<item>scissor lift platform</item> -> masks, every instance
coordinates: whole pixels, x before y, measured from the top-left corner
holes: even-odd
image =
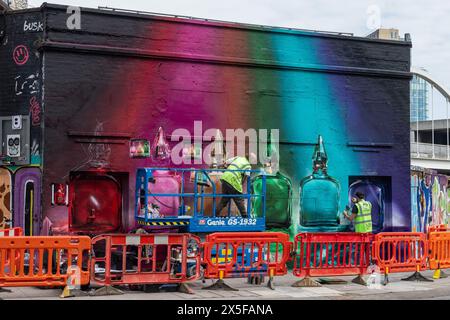
[[[136,180],[135,217],[137,224],[145,228],[160,227],[177,227],[187,232],[199,233],[253,231],[265,231],[265,177],[263,177],[262,191],[261,194],[252,194],[251,178],[247,182],[247,192],[238,196],[247,200],[247,217],[236,216],[232,215],[230,210],[231,200],[228,206],[228,213],[226,217],[217,217],[215,210],[216,201],[220,201],[220,197],[236,197],[236,195],[217,194],[215,185],[209,175],[210,172],[226,171],[222,169],[147,168],[140,168],[137,172]],[[181,182],[180,193],[152,193],[149,187],[158,178],[154,174],[155,171],[170,171],[181,175]],[[177,213],[170,216],[153,218],[149,211],[148,204],[149,197],[179,197],[181,201]],[[194,174],[194,192],[185,192],[186,185],[185,180],[186,176],[190,177]],[[252,212],[252,200],[260,197],[262,202],[261,210],[260,214]],[[204,213],[204,198],[212,198],[213,202],[213,212]],[[193,199],[194,206],[192,215],[187,215],[185,204],[187,198]],[[227,171],[233,171],[253,173],[261,173],[260,170],[225,170]],[[205,180],[212,189],[212,193],[204,193]]]

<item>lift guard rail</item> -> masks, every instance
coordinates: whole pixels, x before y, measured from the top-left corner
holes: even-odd
[[[223,279],[228,278],[256,276],[270,276],[269,286],[272,286],[272,280],[274,276],[279,276],[287,274],[287,262],[290,258],[292,249],[292,245],[287,234],[279,232],[256,232],[234,233],[216,233],[208,235],[203,245],[203,262],[205,266],[204,277],[208,279],[217,279],[220,281],[208,288],[224,287]]]
[[[138,224],[144,227],[151,227],[174,226],[183,228],[188,232],[210,233],[215,232],[244,232],[265,231],[266,208],[265,204],[266,190],[266,176],[262,174],[262,189],[260,193],[254,193],[251,179],[247,179],[246,188],[243,193],[230,195],[219,192],[211,175],[226,172],[234,172],[242,174],[261,174],[261,170],[225,169],[165,168],[138,168],[136,177],[135,210],[135,218]],[[246,200],[247,204],[246,211],[247,217],[233,216],[231,210],[231,200],[229,203],[226,217],[220,217],[215,208],[222,198],[240,198]],[[152,191],[152,187],[159,181],[162,173],[173,174],[181,181],[178,192],[169,193]],[[153,201],[164,206],[163,199],[179,199],[179,207],[171,209],[170,215],[162,216],[152,213],[149,207],[149,201]],[[261,212],[255,212],[253,204],[259,198],[261,202]],[[205,201],[213,202],[211,207],[207,211]],[[192,205],[191,211],[188,212],[188,202]]]
[[[196,236],[189,234],[173,234],[109,234],[97,236],[92,239],[91,279],[93,283],[105,286],[130,284],[134,285],[145,284],[169,284],[173,283],[180,284],[198,279],[200,275],[201,258],[200,253],[200,239]]]
[[[89,254],[91,246],[91,239],[86,236],[11,236],[6,237],[0,237],[0,287],[43,286],[66,286],[69,282],[80,285],[88,284],[90,272],[89,267]]]
[[[358,275],[354,282],[363,284],[361,276],[366,273],[370,263],[370,247],[373,236],[370,234],[341,232],[343,233],[300,233],[295,238],[295,253],[293,274],[298,277],[303,277],[303,279],[295,283],[294,286],[317,286],[320,285],[309,277],[329,276]]]

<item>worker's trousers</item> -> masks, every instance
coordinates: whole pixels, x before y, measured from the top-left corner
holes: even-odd
[[[242,196],[242,195],[243,194],[238,191],[231,185],[228,182],[221,180],[222,190],[222,194],[229,195],[236,195],[236,197],[222,197],[220,201],[216,207],[216,216],[222,216],[220,213],[229,203],[232,198],[235,203],[242,217],[245,218],[247,217],[247,211],[245,205],[245,200]]]

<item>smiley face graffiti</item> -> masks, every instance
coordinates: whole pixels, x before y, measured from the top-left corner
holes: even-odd
[[[18,65],[23,65],[28,62],[29,56],[29,52],[27,47],[23,45],[19,45],[14,49],[13,54],[13,59],[17,66]]]

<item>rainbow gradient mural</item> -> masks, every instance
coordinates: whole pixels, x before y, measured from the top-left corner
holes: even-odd
[[[292,223],[289,229],[293,235],[299,227],[299,186],[302,179],[311,174],[312,162],[311,157],[319,135],[323,137],[328,157],[328,173],[340,183],[340,211],[348,204],[349,186],[359,179],[371,179],[386,187],[383,230],[409,230],[411,225],[409,146],[409,91],[410,43],[377,40],[341,35],[186,19],[82,9],[82,30],[67,31],[65,7],[47,4],[40,8],[39,17],[46,25],[39,48],[29,48],[41,52],[39,60],[44,75],[40,100],[43,107],[42,140],[42,215],[57,233],[68,233],[69,207],[52,204],[51,184],[66,184],[83,174],[107,174],[112,176],[121,195],[120,208],[123,230],[133,229],[134,181],[137,169],[156,165],[150,158],[134,159],[129,158],[129,139],[153,139],[159,127],[163,127],[168,136],[174,129],[185,128],[194,134],[194,121],[202,121],[203,129],[280,129],[279,155],[281,172],[292,181]],[[9,42],[10,49],[1,48],[0,54],[8,55],[16,43]],[[7,95],[11,82],[3,86],[0,96]],[[16,72],[12,70],[8,81],[13,81]]]

